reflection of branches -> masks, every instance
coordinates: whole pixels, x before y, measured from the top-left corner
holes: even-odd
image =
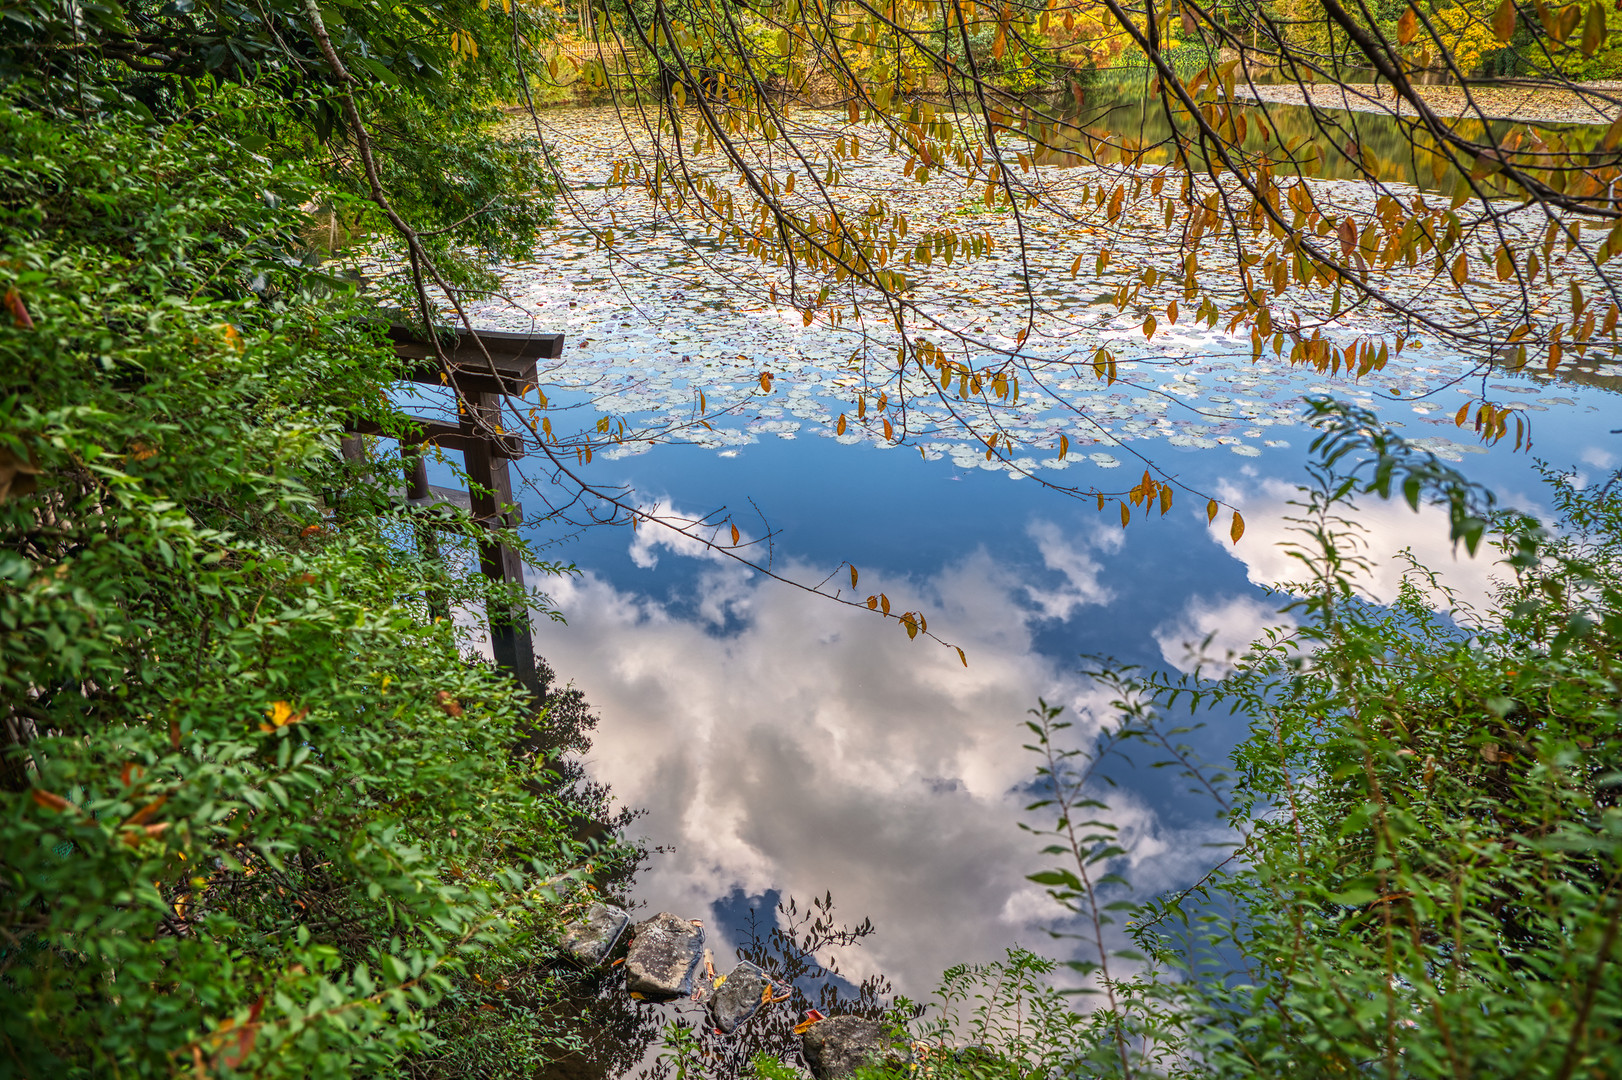
[[[876,1020],[887,1013],[891,985],[882,975],[872,974],[853,987],[840,973],[837,952],[858,945],[876,931],[869,919],[855,925],[836,922],[831,892],[802,907],[794,897],[780,903],[769,916],[770,925],[763,927],[760,910],[751,908],[746,926],[747,940],[737,948],[737,959],[757,965],[776,985],[792,994],[786,1001],[764,1007],[751,1021],[728,1036],[717,1035],[707,1024],[691,1025],[684,1019],[677,1022],[683,1027],[691,1027],[704,1074],[714,1080],[733,1080],[750,1075],[750,1064],[761,1054],[789,1063],[797,1061],[801,1044],[793,1029],[806,1010],[815,1008],[827,1016],[853,1014]]]

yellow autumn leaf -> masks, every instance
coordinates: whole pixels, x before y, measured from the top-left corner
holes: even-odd
[[[1585,56],[1592,56],[1604,42],[1606,35],[1606,16],[1604,8],[1599,2],[1595,2],[1588,8],[1581,45],[1581,50]]]
[[[1232,522],[1230,530],[1230,536],[1233,543],[1236,545],[1243,535],[1245,528],[1243,518],[1239,512],[1235,510],[1232,516]]]
[[[1514,35],[1517,21],[1517,11],[1513,0],[1503,0],[1493,19],[1493,31],[1500,42],[1508,43]]]
[[[1207,511],[1208,523],[1213,521],[1219,511],[1219,505],[1214,499],[1208,501]]]

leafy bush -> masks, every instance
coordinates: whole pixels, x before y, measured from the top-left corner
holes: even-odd
[[[1522,514],[1494,513],[1489,495],[1437,460],[1380,429],[1373,414],[1319,401],[1319,460],[1296,508],[1302,581],[1289,585],[1301,627],[1260,640],[1227,680],[1166,679],[1131,670],[1098,672],[1117,689],[1117,722],[1081,743],[1059,709],[1043,705],[1029,724],[1041,762],[1036,809],[1054,816],[1042,834],[1055,867],[1031,877],[1074,913],[1088,957],[1068,964],[1093,1009],[1067,1014],[1047,978],[1054,966],[1016,952],[1007,963],[947,972],[936,1022],[918,1030],[933,1080],[1032,1076],[1321,1077],[1622,1076],[1622,737],[1617,649],[1622,640],[1622,494],[1616,482],[1581,489],[1570,475],[1547,473],[1558,519],[1552,532]],[[1195,888],[1140,904],[1128,901],[1122,851],[1100,795],[1105,770],[1122,744],[1155,747],[1159,762],[1210,795],[1236,842]],[[1397,492],[1416,507],[1429,497],[1447,508],[1454,538],[1472,548],[1489,538],[1507,574],[1489,611],[1459,606],[1427,569],[1414,564],[1394,604],[1375,605],[1357,591],[1365,568],[1353,496]],[[1249,718],[1250,730],[1225,771],[1202,765],[1172,711],[1230,710]]]
[[[420,1075],[451,1071],[494,1041],[521,1050],[488,1073],[533,1071],[547,1032],[528,1017],[536,944],[554,919],[549,884],[583,858],[569,824],[603,812],[600,791],[581,796],[515,747],[534,723],[531,704],[512,681],[465,655],[455,626],[429,616],[429,595],[474,603],[480,581],[417,556],[410,521],[385,495],[389,466],[346,468],[335,451],[342,418],[388,412],[381,391],[397,374],[392,354],[355,320],[365,309],[295,258],[312,181],[249,151],[229,126],[202,119],[157,128],[126,113],[69,125],[21,106],[15,91],[0,100],[0,205],[10,224],[0,248],[0,658],[0,1057],[9,1073],[32,1076],[169,1075],[194,1069],[305,1077],[393,1073],[410,1057]],[[464,519],[451,548],[479,535]]]

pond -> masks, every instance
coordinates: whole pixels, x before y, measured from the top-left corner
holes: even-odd
[[[633,439],[582,467],[588,479],[695,517],[723,507],[776,573],[808,586],[842,587],[851,565],[860,571],[859,595],[883,592],[897,608],[922,610],[945,647],[871,615],[759,576],[667,530],[572,529],[540,519],[538,494],[524,494],[532,539],[580,573],[540,582],[568,622],[537,624],[538,649],[601,713],[588,769],[644,815],[635,825],[653,851],[634,888],[645,909],[705,920],[719,964],[741,940],[748,914],[831,892],[843,917],[873,920],[877,932],[840,959],[848,979],[881,972],[910,997],[926,997],[945,966],[996,958],[1013,943],[1063,955],[1062,912],[1025,876],[1045,866],[1036,842],[1019,828],[1037,764],[1021,722],[1040,699],[1063,706],[1086,733],[1108,715],[1108,698],[1083,672],[1094,654],[1168,671],[1192,671],[1192,648],[1210,635],[1208,673],[1282,616],[1270,585],[1290,578],[1288,507],[1309,456],[1302,396],[1327,393],[1377,409],[1389,424],[1528,510],[1546,506],[1535,458],[1597,478],[1622,462],[1605,373],[1567,366],[1551,377],[1484,370],[1430,346],[1359,382],[1250,356],[1249,339],[1171,326],[1148,347],[1135,322],[1071,282],[1067,269],[1090,241],[1084,230],[1028,215],[1026,252],[938,270],[927,284],[935,319],[1005,349],[1028,319],[1035,327],[1024,349],[1051,358],[1051,398],[1030,394],[1001,417],[1020,447],[1015,468],[989,460],[935,401],[910,403],[903,446],[858,423],[838,434],[838,416],[851,411],[853,331],[771,304],[766,269],[721,255],[671,220],[648,226],[632,192],[605,186],[622,137],[607,110],[560,110],[541,114],[540,125],[575,187],[573,214],[621,228],[614,249],[603,249],[568,218],[547,236],[532,264],[504,268],[506,296],[474,311],[477,325],[566,333],[565,358],[543,379],[554,419],[610,413],[651,429],[690,417],[699,392],[734,411],[675,439]],[[1225,857],[1212,806],[1169,773],[1120,763],[1108,802],[1130,854],[1123,871],[1140,899],[1192,883]],[[1470,600],[1487,595],[1492,565],[1453,553],[1440,514],[1366,501],[1360,516],[1377,569],[1368,591],[1391,597],[1406,547]],[[1061,489],[1132,486],[1146,459],[1242,511],[1249,528],[1235,545],[1226,514],[1208,525],[1204,501],[1180,497],[1166,515],[1128,523]],[[910,203],[920,222],[966,216],[1006,234],[1006,215],[978,214],[959,188],[900,185],[900,161],[875,156],[866,182]],[[1483,446],[1452,418],[1468,393],[1515,401],[1533,421],[1533,454]],[[1216,716],[1193,738],[1206,758],[1219,761],[1244,730],[1243,718]],[[1067,364],[1106,340],[1121,353],[1119,380],[1111,385]]]
[[[1289,160],[1304,176],[1350,182],[1371,174],[1381,181],[1428,190],[1450,189],[1458,173],[1425,149],[1415,152],[1415,128],[1420,148],[1435,146],[1417,122],[1413,108],[1395,97],[1388,84],[1314,84],[1307,87],[1264,79],[1248,84],[1240,77],[1232,93],[1237,102],[1254,102],[1240,108],[1244,149],[1253,154],[1268,153],[1275,162]],[[1452,122],[1458,135],[1476,142],[1502,146],[1516,128],[1527,142],[1534,136],[1550,146],[1580,152],[1598,149],[1608,123],[1601,106],[1569,91],[1505,85],[1475,85],[1467,93],[1459,87],[1420,87],[1422,94],[1439,115],[1460,117]],[[1047,164],[1077,164],[1081,160],[1062,151],[1087,137],[1125,139],[1143,148],[1159,148],[1169,140],[1174,127],[1165,110],[1145,93],[1149,79],[1142,73],[1115,72],[1082,91],[1080,101],[1062,101],[1058,121],[1043,130],[1053,150],[1040,156]],[[1176,127],[1187,136],[1193,133],[1193,122],[1184,113]],[[1144,160],[1155,164],[1167,160],[1164,150],[1151,149]],[[1197,138],[1193,142],[1196,163],[1202,161]]]

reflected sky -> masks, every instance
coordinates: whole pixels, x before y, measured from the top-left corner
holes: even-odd
[[[707,920],[728,957],[743,896],[832,894],[845,915],[872,918],[879,932],[841,964],[854,977],[882,970],[904,994],[923,996],[948,964],[996,958],[1011,943],[1060,954],[1070,945],[1047,938],[1060,913],[1024,876],[1042,867],[1038,844],[1019,828],[1036,764],[1021,724],[1039,697],[1066,706],[1085,732],[1109,714],[1107,697],[1080,674],[1088,654],[1169,670],[1193,670],[1192,649],[1209,635],[1207,672],[1272,623],[1285,600],[1261,586],[1298,575],[1280,544],[1305,452],[1278,450],[1239,466],[1219,452],[1189,453],[1175,462],[1190,480],[1216,488],[1243,510],[1250,527],[1239,546],[1192,505],[1123,530],[1111,515],[1008,476],[825,439],[765,440],[725,457],[698,446],[666,446],[631,459],[593,464],[594,479],[623,483],[682,512],[755,504],[774,533],[775,569],[811,585],[851,560],[861,569],[863,591],[885,591],[897,607],[925,610],[933,632],[967,651],[967,668],[954,653],[876,618],[755,576],[666,531],[589,530],[547,553],[578,564],[580,576],[541,582],[569,622],[537,624],[537,648],[602,714],[588,766],[625,803],[648,810],[637,826],[657,848],[635,886],[649,913],[664,909]],[[1168,773],[1119,764],[1108,800],[1132,855],[1126,874],[1140,898],[1190,883],[1223,858],[1211,806]],[[1392,595],[1406,545],[1472,603],[1488,595],[1491,563],[1453,552],[1441,513],[1372,501],[1361,513],[1375,570],[1366,591],[1380,599]],[[1574,409],[1548,456],[1597,476],[1612,458],[1603,412]],[[1529,457],[1498,450],[1471,458],[1472,475],[1491,481],[1510,504],[1538,510],[1543,498]],[[1219,715],[1196,739],[1206,757],[1218,760],[1242,733],[1241,721]],[[1609,405],[1601,391],[1577,389],[1583,404]],[[530,527],[538,542],[556,539],[542,523]]]
[[[626,804],[647,809],[637,826],[656,849],[635,887],[647,914],[665,909],[707,921],[723,962],[752,899],[831,893],[848,919],[872,918],[879,932],[840,964],[853,980],[878,970],[909,996],[925,997],[946,965],[993,959],[1014,942],[1056,955],[1072,946],[1047,936],[1061,914],[1026,875],[1044,867],[1037,842],[1020,828],[1037,764],[1022,723],[1039,698],[1065,706],[1084,735],[1108,717],[1108,696],[1081,674],[1090,655],[1172,671],[1192,671],[1202,641],[1210,673],[1270,624],[1286,600],[1265,587],[1299,575],[1281,544],[1311,434],[1300,426],[1302,394],[1332,393],[1367,405],[1523,509],[1545,504],[1531,455],[1484,449],[1452,422],[1463,395],[1448,379],[1468,367],[1457,358],[1411,353],[1364,384],[1249,359],[1248,343],[1192,333],[1162,334],[1135,387],[1072,378],[1055,393],[1088,409],[1100,426],[1070,428],[1078,452],[1065,462],[1033,456],[1076,420],[1070,412],[1037,407],[1007,417],[1037,471],[1081,488],[1130,486],[1140,452],[1195,490],[1213,492],[1243,512],[1249,528],[1238,546],[1228,540],[1226,514],[1208,526],[1202,500],[1180,497],[1167,515],[1121,528],[1118,516],[997,468],[920,405],[919,448],[889,448],[867,429],[837,437],[832,424],[852,378],[838,333],[729,300],[720,278],[691,287],[705,273],[669,233],[623,239],[649,261],[612,267],[589,243],[561,228],[542,263],[512,269],[508,289],[517,307],[479,309],[480,325],[530,325],[570,335],[562,366],[547,376],[553,404],[620,412],[651,424],[680,420],[701,386],[737,410],[688,444],[641,443],[583,465],[587,479],[694,516],[729,510],[747,537],[768,536],[773,570],[811,587],[856,564],[863,594],[884,591],[898,610],[924,610],[931,631],[968,654],[908,636],[895,624],[754,575],[669,532],[525,526],[546,556],[576,563],[578,576],[531,582],[550,594],[568,623],[537,623],[537,646],[563,678],[576,683],[603,717],[587,767]],[[1225,857],[1212,806],[1172,774],[1120,763],[1107,798],[1131,855],[1124,870],[1140,899],[1193,882]],[[1470,387],[1525,407],[1540,456],[1596,479],[1618,463],[1612,392],[1560,378],[1492,373]],[[1363,507],[1373,598],[1392,596],[1407,546],[1471,604],[1490,594],[1490,558],[1468,560],[1450,548],[1441,514],[1371,501]],[[942,320],[1005,333],[984,302],[1009,267],[957,272]],[[1054,356],[1110,330],[1113,309],[1033,334]],[[1207,759],[1220,760],[1243,732],[1243,720],[1221,715],[1193,738]],[[761,366],[780,375],[772,395],[749,396]],[[1071,252],[1056,245],[1042,257],[1068,267]],[[448,467],[435,463],[435,483],[453,483]]]

